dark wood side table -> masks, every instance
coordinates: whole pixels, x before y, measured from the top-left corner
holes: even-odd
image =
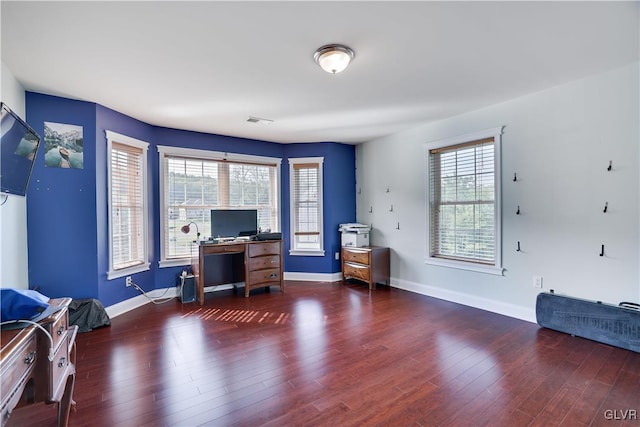
[[[376,283],[384,283],[389,286],[390,268],[390,250],[388,247],[368,246],[370,247],[342,247],[342,273],[344,279],[356,279],[368,283],[370,289],[374,289]]]

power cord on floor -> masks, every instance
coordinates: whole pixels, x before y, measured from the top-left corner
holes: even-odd
[[[182,289],[184,285],[186,275],[186,271],[183,271],[181,278],[181,283],[178,292],[176,296],[168,297],[164,297],[170,289],[166,288],[163,294],[155,298],[148,296],[146,292],[142,289],[135,283],[131,280],[131,285],[137,290],[146,298],[151,302],[155,304],[162,304],[170,301],[177,297],[177,296],[182,294]]]

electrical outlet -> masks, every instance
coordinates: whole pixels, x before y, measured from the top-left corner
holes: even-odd
[[[535,288],[542,289],[543,287],[543,277],[541,276],[533,276],[533,287]]]
[[[339,260],[340,259],[340,255],[339,252],[335,252],[335,260]]]
[[[127,287],[133,286],[132,285],[132,280],[131,276],[126,276],[125,282],[126,286]]]

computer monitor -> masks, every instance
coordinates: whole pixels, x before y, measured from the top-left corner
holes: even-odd
[[[258,218],[256,209],[215,209],[211,211],[211,237],[215,239],[220,238],[233,238],[243,236],[253,236],[257,234],[258,230]]]

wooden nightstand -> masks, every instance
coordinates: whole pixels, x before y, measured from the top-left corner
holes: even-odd
[[[343,279],[356,279],[368,283],[370,289],[374,289],[376,283],[384,283],[389,286],[390,266],[390,251],[388,247],[383,247],[371,246],[369,247],[342,247],[342,269]]]

